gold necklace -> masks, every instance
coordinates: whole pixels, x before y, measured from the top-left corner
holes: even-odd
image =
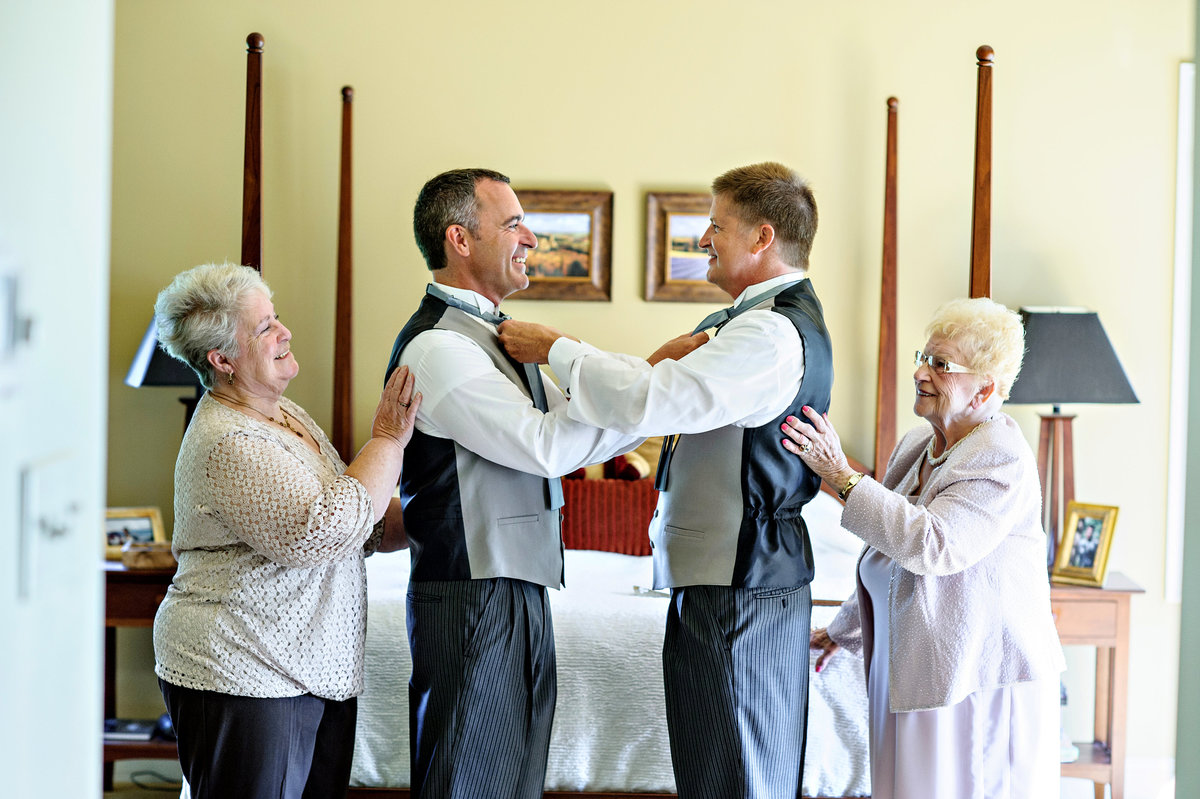
[[[277,424],[289,430],[299,437],[303,439],[303,433],[292,425],[288,420],[289,414],[280,405],[281,413],[283,417],[282,422],[250,405],[223,394],[216,394],[215,391],[213,395],[250,409],[261,415],[266,417],[270,422]]]

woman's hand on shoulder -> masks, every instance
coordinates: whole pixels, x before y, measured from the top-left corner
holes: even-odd
[[[788,437],[781,441],[784,448],[801,458],[805,464],[824,480],[836,491],[841,491],[849,477],[856,473],[850,467],[841,446],[840,438],[827,413],[821,414],[806,405],[802,410],[808,421],[790,415],[781,426],[781,430]]]
[[[420,393],[414,391],[414,380],[407,366],[401,366],[393,371],[385,385],[372,425],[372,437],[378,437],[392,440],[402,449],[406,447],[411,438],[422,397]]]

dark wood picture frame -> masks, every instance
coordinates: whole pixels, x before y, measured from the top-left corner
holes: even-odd
[[[539,247],[527,254],[527,269],[530,279],[529,287],[514,295],[512,299],[535,299],[601,301],[611,301],[611,258],[613,193],[608,191],[545,190],[515,189],[526,216],[526,223],[538,237]],[[538,228],[555,222],[553,229]],[[561,226],[564,221],[569,229],[564,233]],[[562,274],[544,274],[551,269]]]
[[[725,292],[702,277],[685,279],[672,278],[672,223],[691,217],[700,217],[694,222],[706,221],[710,212],[712,199],[708,193],[660,192],[648,192],[646,207],[646,270],[645,297],[647,301],[727,303],[729,298]],[[697,247],[696,260],[700,262],[704,255]]]
[[[1056,560],[1051,575],[1051,581],[1058,583],[1102,587],[1106,576],[1109,554],[1119,508],[1114,506],[1094,505],[1071,501],[1066,510],[1066,518]]]

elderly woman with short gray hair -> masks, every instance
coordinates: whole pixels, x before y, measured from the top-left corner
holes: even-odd
[[[1065,665],[1051,615],[1039,481],[1034,458],[1017,424],[999,409],[1020,369],[1024,334],[1018,315],[988,299],[960,299],[940,307],[927,330],[928,342],[916,356],[914,412],[929,423],[906,434],[892,454],[885,474],[879,482],[850,469],[830,419],[805,408],[806,421],[790,417],[783,426],[785,447],[798,455],[846,500],[841,524],[866,542],[859,561],[857,589],[827,628],[813,631],[812,646],[822,650],[816,671],[841,647],[862,652],[868,677],[872,799],[990,797],[1057,797],[1059,781],[1059,675]]]
[[[367,443],[347,467],[306,411],[282,395],[299,368],[291,349],[292,334],[275,313],[269,289],[254,268],[211,263],[185,271],[160,293],[155,308],[159,340],[170,354],[191,366],[206,389],[185,434],[176,465],[173,546],[179,566],[154,621],[155,671],[176,732],[182,769],[193,797],[333,797],[347,794],[356,720],[356,696],[362,691],[366,609],[365,554],[407,546],[399,502],[393,499],[420,399],[406,370],[397,370],[384,389]]]

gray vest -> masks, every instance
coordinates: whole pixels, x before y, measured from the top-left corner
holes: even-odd
[[[401,496],[412,561],[412,581],[459,580],[507,577],[556,588],[562,583],[563,563],[560,510],[547,508],[546,478],[508,468],[487,460],[451,440],[428,435],[417,430],[407,448],[401,482]],[[396,339],[387,373],[398,367],[403,348],[419,333],[434,329],[455,331],[473,340],[501,373],[530,397],[523,369],[506,355],[495,333],[464,312],[426,294],[420,306]]]
[[[800,509],[819,491],[820,479],[801,460],[782,448],[780,426],[788,414],[803,418],[800,409],[806,404],[821,413],[828,409],[833,376],[831,348],[819,301],[806,278],[757,306],[784,315],[795,327],[804,344],[804,376],[798,393],[779,417],[756,429],[728,426],[703,433],[680,436],[668,460],[669,468],[649,530],[654,556],[654,584],[656,588],[708,585],[740,587],[790,587],[810,583],[814,572],[811,547]]]

